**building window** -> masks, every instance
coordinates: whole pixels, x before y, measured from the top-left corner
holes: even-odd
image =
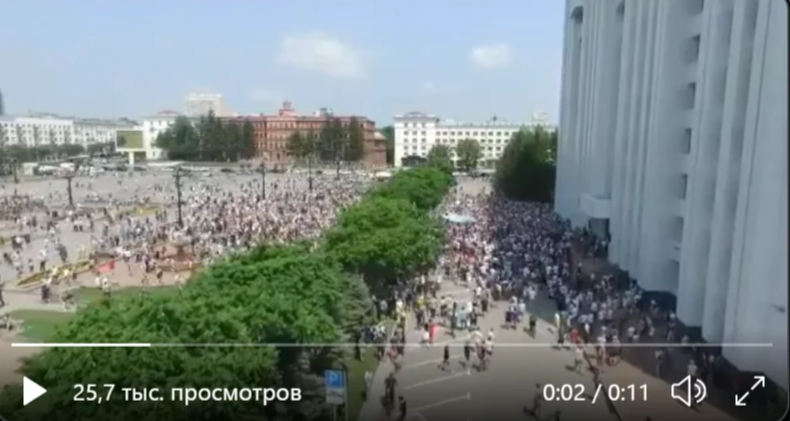
[[[685,128],[681,139],[680,152],[683,154],[690,154],[691,152],[692,132],[692,128]]]

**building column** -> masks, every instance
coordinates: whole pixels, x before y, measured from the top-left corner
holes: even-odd
[[[731,45],[730,45],[721,132],[721,142],[717,167],[717,179],[711,227],[711,249],[706,273],[704,307],[702,323],[702,337],[710,343],[720,343],[724,341],[724,318],[728,285],[730,277],[730,266],[738,189],[738,182],[741,173],[740,164],[743,148],[744,125],[747,107],[752,59],[752,46],[754,42],[754,27],[756,23],[757,2],[749,1],[737,1],[734,5]]]
[[[716,182],[716,172],[721,132],[723,102],[719,95],[726,87],[726,79],[730,22],[732,5],[730,0],[717,0],[706,4],[703,13],[703,27],[701,33],[700,64],[697,75],[697,85],[694,115],[696,123],[692,138],[692,172],[689,176],[689,180],[680,264],[679,287],[677,307],[677,316],[688,326],[701,327],[705,301],[705,278],[710,250],[711,223]]]
[[[772,343],[771,348],[752,348],[732,347],[723,349],[724,356],[742,370],[761,371],[787,390],[788,386],[786,319],[788,286],[787,259],[788,144],[787,63],[787,19],[786,6],[779,2],[761,1],[759,5],[753,54],[750,87],[736,216],[725,320],[725,341],[741,343]]]

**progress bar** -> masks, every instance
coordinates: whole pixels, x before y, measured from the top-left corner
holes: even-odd
[[[358,346],[365,348],[391,347],[391,344],[324,343],[308,343],[304,344],[298,343],[12,343],[11,347],[26,348],[136,348],[169,347],[210,348],[280,348],[321,347],[352,348]],[[738,348],[768,348],[773,347],[773,343],[725,343],[713,344],[709,343],[701,344],[653,343],[623,343],[616,346],[623,348],[654,348],[658,347],[667,348],[673,347],[678,348],[717,348],[721,347]],[[431,344],[409,343],[402,345],[407,348],[424,348],[442,346],[457,348],[465,346],[464,341],[468,338],[460,338],[443,341],[438,341]],[[556,343],[494,343],[494,348],[555,348],[559,346],[570,346],[567,344],[560,345]],[[593,347],[597,344],[591,343],[587,347]],[[610,343],[606,347],[614,347]]]

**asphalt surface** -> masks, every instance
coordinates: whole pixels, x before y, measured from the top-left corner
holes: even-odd
[[[552,327],[546,322],[540,319],[536,336],[532,338],[522,330],[503,329],[506,303],[500,301],[479,323],[484,334],[494,327],[496,333],[494,354],[486,370],[468,369],[462,364],[465,335],[457,331],[455,340],[446,332],[439,335],[435,344],[429,348],[408,347],[397,376],[398,382],[398,394],[406,399],[408,404],[408,419],[415,421],[429,421],[443,419],[479,421],[495,419],[544,419],[557,411],[561,411],[562,419],[584,419],[616,420],[601,395],[593,405],[595,389],[591,374],[586,370],[579,372],[574,370],[574,352],[554,346],[555,338]],[[383,363],[376,374],[368,403],[364,409],[360,421],[378,421],[387,419],[380,400],[384,393],[383,381],[392,369],[392,364]],[[553,385],[558,389],[564,386],[574,392],[567,395],[581,401],[561,402],[559,398],[554,402],[543,401],[537,418],[530,414],[538,383],[542,386]],[[531,310],[542,315],[553,314],[553,303],[542,297],[535,301]],[[470,297],[471,293],[462,286],[444,285],[440,295],[452,295],[457,298]],[[451,367],[448,371],[439,368],[443,355],[443,348],[448,343],[451,347]],[[407,344],[418,344],[422,335],[421,330],[412,330],[407,337]],[[471,361],[476,364],[474,356]]]

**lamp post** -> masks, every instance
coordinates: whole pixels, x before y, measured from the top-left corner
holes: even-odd
[[[177,195],[177,224],[179,229],[183,229],[182,206],[182,188],[181,184],[182,176],[181,167],[179,166],[175,169],[174,173]]]
[[[313,175],[312,171],[313,157],[312,152],[308,157],[308,187],[310,192],[314,191],[313,190]]]
[[[17,159],[14,157],[11,158],[12,171],[14,179],[14,183],[18,185],[19,181],[17,170]]]
[[[266,169],[265,162],[260,163],[261,183],[262,183],[261,190],[261,196],[264,201],[266,198]]]
[[[65,177],[67,181],[67,190],[69,205],[72,208],[74,208],[73,196],[72,185],[72,180],[74,176],[73,172],[69,172],[65,174]]]

